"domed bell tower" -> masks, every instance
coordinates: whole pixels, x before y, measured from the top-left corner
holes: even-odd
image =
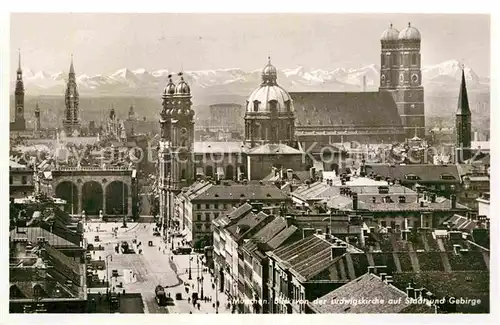
[[[380,90],[394,90],[398,87],[399,54],[399,45],[398,41],[399,31],[394,28],[392,24],[390,24],[389,28],[385,30],[381,37],[381,60],[380,83]]]
[[[424,140],[425,137],[425,120],[424,97],[424,90],[422,85],[421,62],[421,55],[420,51],[421,45],[421,36],[419,31],[408,23],[408,27],[402,30],[398,36],[399,44],[399,81],[397,88],[397,104],[399,113],[408,139],[416,135]]]
[[[291,97],[286,90],[279,86],[277,82],[277,70],[272,64],[269,57],[269,62],[263,69],[261,74],[262,80],[261,85],[251,93],[246,103],[245,124],[245,142],[252,147],[268,143],[276,144],[280,143],[294,146],[294,131],[295,118],[293,105]]]

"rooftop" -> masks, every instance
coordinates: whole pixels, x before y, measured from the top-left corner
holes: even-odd
[[[339,126],[343,128],[351,126],[376,127],[390,127],[402,129],[401,120],[398,113],[396,104],[390,94],[385,92],[291,92],[290,94],[294,103],[297,127],[318,126]]]
[[[243,142],[237,141],[232,142],[194,142],[194,153],[241,153],[246,151],[246,147],[244,146]]]
[[[304,153],[301,151],[291,147],[284,144],[265,144],[249,150],[248,149],[248,154],[251,155],[258,155],[263,154],[261,155],[269,154],[292,155],[301,155]]]
[[[366,165],[366,170],[367,174],[372,173],[375,175],[379,175],[383,177],[388,177],[392,179],[398,179],[402,181],[427,182],[452,183],[459,183],[460,179],[456,165],[441,165],[421,164],[399,165],[378,164]]]
[[[55,234],[40,227],[17,227],[10,231],[10,241],[25,241],[30,242],[34,244],[38,242],[39,238],[43,238],[47,241],[49,245],[56,247],[65,247],[78,248],[79,246]]]
[[[407,294],[394,286],[385,282],[377,275],[366,273],[358,278],[323,296],[317,299],[327,302],[323,304],[309,303],[309,306],[317,313],[327,314],[360,313],[433,313],[435,309],[424,304],[414,304],[406,303]],[[352,300],[358,300],[381,301],[384,303],[376,303],[342,304],[333,302],[348,301]],[[401,303],[389,303],[389,300],[397,301],[401,298]]]
[[[232,201],[237,200],[257,200],[261,201],[276,200],[288,200],[288,195],[274,185],[254,183],[244,184],[218,185],[208,182],[197,182],[190,187],[185,194],[188,196],[191,201],[207,201],[228,200]]]

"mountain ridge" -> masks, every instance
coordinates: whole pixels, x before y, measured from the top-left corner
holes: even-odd
[[[290,91],[362,91],[364,78],[366,83],[366,90],[375,90],[379,87],[380,71],[379,66],[374,63],[356,68],[338,68],[330,70],[300,66],[278,70],[278,82],[281,86]],[[76,76],[80,94],[125,94],[144,95],[161,93],[170,73],[177,79],[177,73],[164,69],[150,71],[144,68],[131,69],[127,68],[122,68],[109,75],[97,74],[92,76],[85,73]],[[223,93],[247,94],[260,84],[260,69],[246,71],[239,68],[228,68],[223,69],[184,71],[184,77],[194,91],[211,91]],[[438,64],[422,68],[423,84],[427,92],[448,91],[455,88],[459,83],[461,78],[462,64],[457,60],[449,60]],[[24,78],[25,87],[33,94],[57,94],[63,92],[67,79],[67,73],[61,72],[53,73],[45,71],[34,72],[26,67]],[[489,78],[481,77],[467,66],[464,70],[468,86],[472,90],[489,90]]]

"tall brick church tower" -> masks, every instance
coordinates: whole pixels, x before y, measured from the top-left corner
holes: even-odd
[[[19,51],[18,66],[16,75],[15,98],[15,115],[14,122],[10,126],[11,130],[16,131],[24,131],[26,128],[26,123],[24,115],[25,108],[24,101],[25,93],[23,81],[22,77],[21,60],[21,56]]]
[[[422,85],[421,60],[420,48],[421,42],[421,35],[419,31],[409,23],[407,27],[400,32],[393,28],[391,23],[389,28],[382,33],[381,42],[381,62],[380,85],[380,91],[389,91],[393,96],[398,107],[398,111],[405,129],[407,138],[411,138],[416,135],[421,138],[425,138],[425,123],[424,90]]]
[[[162,111],[160,115],[161,135],[159,154],[159,186],[161,190],[160,197],[160,217],[163,221],[164,229],[171,226],[171,221],[173,214],[173,209],[174,195],[180,192],[182,188],[191,184],[195,180],[193,159],[194,135],[194,111],[192,107],[190,88],[180,73],[180,82],[176,85],[172,82],[171,75],[162,95]]]
[[[65,113],[63,123],[63,127],[67,135],[70,136],[76,131],[79,131],[80,127],[79,110],[79,93],[77,88],[75,72],[73,62],[73,57],[71,57],[71,61],[67,84],[65,94]]]

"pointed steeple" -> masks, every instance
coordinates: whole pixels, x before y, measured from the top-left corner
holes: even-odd
[[[21,65],[21,53],[19,48],[18,50],[18,67],[17,72],[20,73],[22,72]]]
[[[458,115],[470,115],[471,113],[469,106],[467,90],[465,76],[464,68],[462,65],[462,76],[460,90],[458,101],[458,105],[456,113]]]
[[[74,70],[73,59],[73,54],[71,54],[71,60],[69,73],[72,74],[76,73],[75,72]]]

